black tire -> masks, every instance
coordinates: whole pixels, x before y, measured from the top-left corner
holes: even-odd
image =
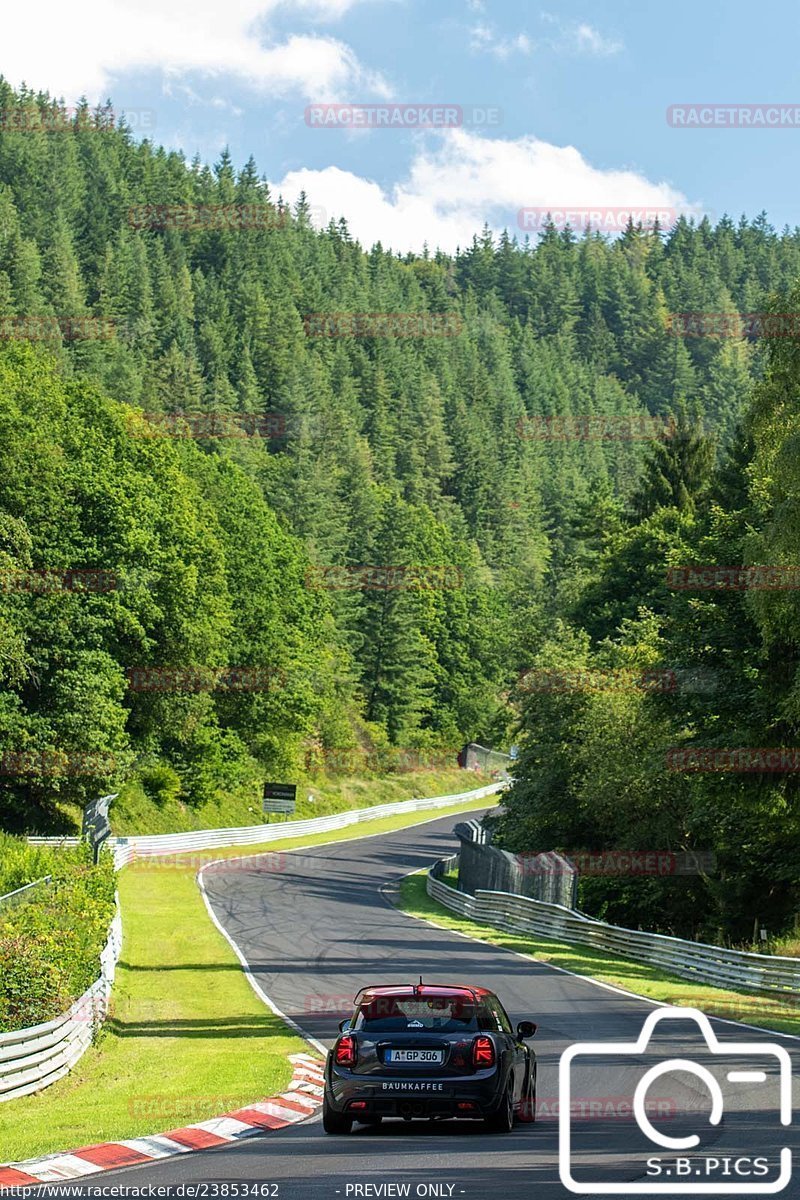
[[[511,1075],[504,1095],[497,1109],[485,1118],[486,1125],[491,1131],[507,1133],[512,1131],[514,1123],[514,1090],[513,1075]]]
[[[353,1120],[350,1116],[338,1113],[330,1107],[327,1095],[323,1096],[323,1112],[322,1116],[323,1128],[326,1134],[341,1135],[350,1133],[352,1128]]]
[[[530,1062],[526,1074],[526,1082],[518,1108],[517,1117],[520,1123],[533,1123],[536,1119],[536,1064]]]

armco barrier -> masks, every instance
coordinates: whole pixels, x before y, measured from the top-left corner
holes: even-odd
[[[430,896],[452,910],[477,922],[515,933],[533,933],[553,940],[577,943],[644,962],[677,976],[705,984],[779,996],[797,1004],[800,1016],[800,960],[727,949],[707,944],[610,925],[558,905],[502,892],[477,890],[474,896],[459,891],[443,883],[440,876],[456,868],[458,855],[436,862],[427,877],[427,891]]]
[[[314,833],[338,830],[359,823],[410,812],[432,810],[483,798],[497,793],[507,787],[505,781],[467,792],[447,796],[403,801],[303,820],[245,827],[199,831],[162,835],[146,835],[113,839],[109,842],[115,857],[115,864],[118,869],[136,859],[184,852],[277,841]]]
[[[101,973],[99,978],[71,1007],[67,1013],[47,1023],[23,1030],[0,1034],[0,1103],[27,1095],[45,1088],[66,1074],[78,1061],[91,1043],[95,1030],[105,1017],[122,941],[121,920],[117,901],[117,913],[110,928],[109,937],[101,956]]]
[[[121,920],[118,907],[101,960],[101,977],[62,1017],[36,1027],[0,1035],[0,1102],[21,1097],[49,1086],[71,1069],[90,1045],[95,1030],[105,1016],[122,940]],[[109,839],[117,870],[138,858],[278,840],[337,829],[391,815],[436,809],[483,798],[496,793],[508,785],[501,782],[468,792],[447,796],[398,802],[311,819],[277,824],[163,835]],[[28,838],[32,844],[73,845],[79,841],[74,838]]]
[[[29,883],[9,893],[0,896],[0,910],[15,907],[26,902],[33,897],[39,887],[50,883],[51,876],[47,876]]]

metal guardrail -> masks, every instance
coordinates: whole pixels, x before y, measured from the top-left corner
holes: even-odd
[[[33,846],[63,847],[72,848],[77,847],[82,840],[76,836],[55,836],[51,837],[39,836],[30,836],[26,838],[27,843]]]
[[[71,1070],[88,1048],[98,1027],[105,1018],[122,942],[122,927],[117,898],[117,912],[111,925],[108,940],[100,958],[101,972],[99,978],[71,1007],[67,1013],[49,1022],[23,1030],[0,1034],[0,1103],[21,1097],[46,1088]]]
[[[7,894],[0,896],[0,910],[15,907],[24,902],[32,898],[33,891],[42,885],[50,883],[52,877],[49,875],[37,880],[33,881]]]
[[[145,835],[111,839],[108,844],[112,847],[117,869],[137,859],[192,851],[277,841],[313,833],[332,831],[360,823],[407,812],[426,811],[484,798],[503,790],[507,786],[503,781],[466,792],[447,796],[396,802],[309,819],[272,824],[161,835]]]
[[[607,924],[562,906],[508,893],[478,890],[474,896],[449,887],[441,881],[441,876],[456,867],[458,855],[436,862],[427,877],[427,894],[450,909],[473,920],[510,932],[533,933],[554,940],[577,943],[644,962],[674,975],[699,983],[779,996],[800,1006],[800,959],[738,951],[664,935],[632,930]]]

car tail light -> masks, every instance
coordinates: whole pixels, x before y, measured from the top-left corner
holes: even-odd
[[[473,1043],[473,1063],[476,1068],[481,1067],[490,1067],[495,1065],[495,1049],[494,1044],[491,1038],[484,1036],[480,1036],[475,1039]]]
[[[339,1039],[335,1049],[335,1061],[337,1065],[352,1067],[356,1061],[356,1039],[351,1035],[345,1035]]]

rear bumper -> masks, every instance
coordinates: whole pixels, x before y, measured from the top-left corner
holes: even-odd
[[[326,1080],[325,1087],[328,1103],[335,1112],[359,1118],[365,1116],[379,1116],[411,1118],[445,1117],[470,1119],[483,1118],[496,1109],[505,1093],[501,1077],[496,1070],[481,1072],[469,1077],[455,1076],[432,1080],[381,1075],[347,1075],[334,1070]]]

